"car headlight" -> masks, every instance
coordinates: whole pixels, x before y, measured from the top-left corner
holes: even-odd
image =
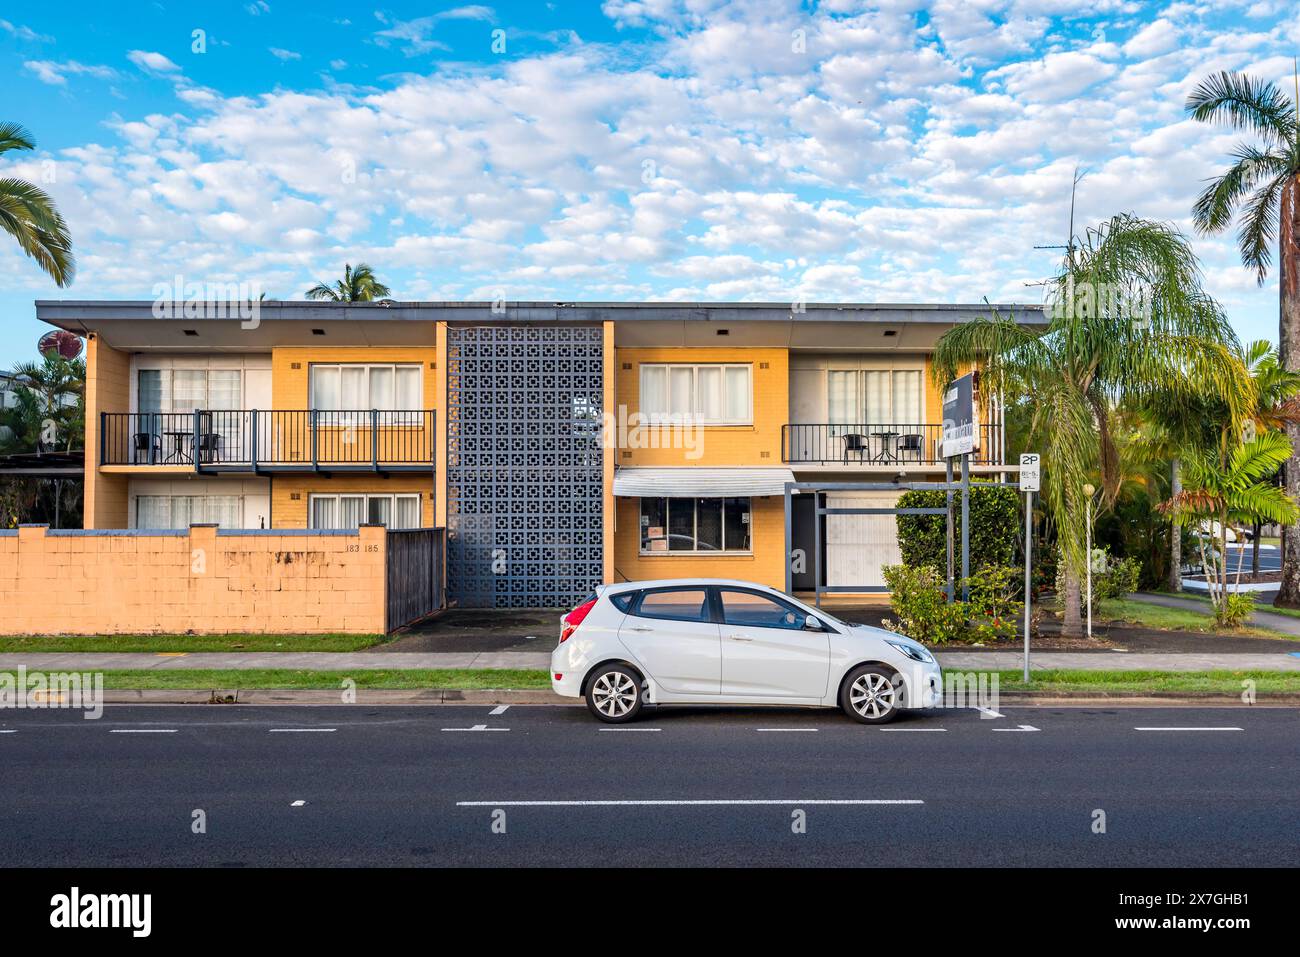
[[[913,660],[925,663],[934,663],[935,660],[929,651],[922,647],[906,643],[887,640],[889,644]]]

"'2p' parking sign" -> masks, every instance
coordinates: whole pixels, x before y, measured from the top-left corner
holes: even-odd
[[[1036,492],[1040,490],[1040,456],[1036,453],[1020,454],[1020,479],[1019,486],[1021,491],[1028,492]]]

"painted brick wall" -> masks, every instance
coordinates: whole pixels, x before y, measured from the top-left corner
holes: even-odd
[[[91,336],[87,345],[85,492],[83,507],[83,523],[86,528],[125,528],[128,523],[127,478],[122,475],[103,474],[98,471],[100,438],[99,434],[100,412],[129,412],[130,366],[129,354],[111,348],[98,336]]]
[[[193,527],[188,534],[51,534],[40,525],[0,537],[0,634],[73,634],[382,633],[385,626],[385,529],[368,527],[348,535],[283,534],[219,535],[213,527]]]

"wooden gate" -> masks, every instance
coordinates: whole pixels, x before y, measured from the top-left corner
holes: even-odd
[[[389,632],[443,608],[443,563],[445,532],[442,528],[430,529],[388,530],[386,537],[386,628]]]

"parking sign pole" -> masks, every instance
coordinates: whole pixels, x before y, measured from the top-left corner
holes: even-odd
[[[1025,550],[1024,607],[1024,644],[1023,681],[1027,684],[1030,679],[1030,643],[1032,588],[1031,566],[1032,550],[1032,513],[1033,493],[1040,488],[1040,456],[1034,452],[1020,455],[1020,488],[1025,494]]]
[[[1025,548],[1024,611],[1025,616],[1024,627],[1024,666],[1023,681],[1027,684],[1029,680],[1031,609],[1031,556],[1032,540],[1031,536],[1032,526],[1032,491],[1025,491]]]

